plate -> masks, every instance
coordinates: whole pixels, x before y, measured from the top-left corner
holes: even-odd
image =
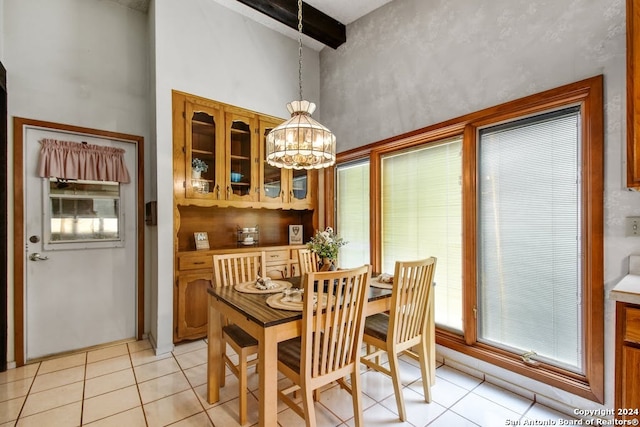
[[[370,282],[370,286],[378,288],[387,289],[393,289],[393,283],[379,282],[376,278],[372,278]]]
[[[303,301],[282,301],[284,294],[280,293],[273,295],[269,296],[266,301],[269,306],[273,308],[292,311],[303,311]],[[322,308],[326,307],[327,303],[327,296],[323,294],[323,299]]]
[[[245,245],[253,245],[257,242],[253,241],[242,241],[242,244]]]
[[[272,280],[270,281],[278,286],[270,289],[259,289],[255,287],[255,282],[246,282],[235,285],[234,288],[237,291],[245,293],[265,294],[272,293],[281,293],[285,289],[291,288],[293,286],[290,282],[278,280]]]

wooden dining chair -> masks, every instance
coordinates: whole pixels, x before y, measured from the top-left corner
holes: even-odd
[[[298,257],[300,268],[300,276],[304,277],[305,274],[318,271],[319,260],[317,254],[309,249],[298,249]]]
[[[252,355],[258,355],[258,340],[236,325],[229,323],[223,319],[222,336],[222,359],[229,368],[238,379],[239,387],[239,422],[242,426],[246,422],[247,414],[247,373],[248,367],[257,364],[257,357],[249,359]],[[239,283],[256,281],[258,277],[266,277],[265,251],[260,252],[253,252],[213,255],[214,282],[216,286],[234,286]],[[227,344],[238,354],[238,362],[236,365],[227,354],[226,349]],[[225,369],[222,369],[220,381],[221,386],[225,386]]]
[[[327,384],[336,381],[352,395],[355,425],[363,426],[359,368],[360,349],[362,342],[365,312],[372,267],[366,265],[355,269],[326,272],[311,272],[303,277],[304,288],[302,323],[302,336],[278,344],[278,369],[293,382],[292,386],[278,391],[280,399],[305,420],[306,426],[316,426],[316,420],[314,402],[314,391]],[[299,390],[302,395],[302,408],[289,395]],[[351,379],[351,385],[347,384],[343,378],[349,374]],[[322,301],[326,301],[326,308],[321,308]],[[316,299],[312,298],[315,289]]]
[[[396,262],[390,309],[389,314],[381,313],[366,317],[363,340],[368,351],[373,345],[377,350],[369,352],[361,358],[362,363],[371,368],[390,376],[393,384],[400,421],[406,421],[406,413],[402,391],[398,361],[398,356],[403,353],[419,360],[425,399],[427,403],[431,401],[431,377],[428,347],[429,341],[436,339],[428,332],[428,318],[433,296],[433,279],[437,260],[433,257],[418,261]],[[388,369],[380,364],[380,354],[387,353],[389,364]],[[418,352],[411,351],[415,346]]]

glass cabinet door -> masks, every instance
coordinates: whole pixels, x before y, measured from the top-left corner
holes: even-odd
[[[266,159],[266,137],[269,132],[280,123],[273,122],[261,119],[260,124],[260,134],[261,168],[260,172],[261,182],[260,201],[268,203],[278,203],[283,204],[286,200],[286,195],[288,191],[288,187],[286,178],[288,175],[288,170],[279,168],[269,165]]]
[[[227,176],[226,199],[233,200],[253,201],[258,199],[258,186],[256,185],[258,172],[258,159],[255,140],[256,130],[256,118],[235,113],[226,113],[227,141]]]
[[[220,126],[222,113],[219,109],[209,106],[200,105],[186,100],[185,117],[186,121],[185,174],[185,180],[186,196],[190,198],[219,198],[220,188],[218,178],[218,157],[223,153],[219,153],[219,143],[222,136]]]
[[[291,181],[290,198],[289,202],[292,208],[301,209],[312,209],[315,201],[315,193],[313,189],[316,184],[317,170],[299,170],[293,169],[291,172]]]

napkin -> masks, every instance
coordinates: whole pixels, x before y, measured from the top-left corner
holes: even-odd
[[[381,274],[376,278],[378,282],[383,283],[392,284],[393,282],[393,276],[389,274],[384,273],[382,274]]]
[[[277,285],[277,284],[272,282],[270,278],[268,277],[265,278],[259,277],[256,282],[256,288],[261,290],[265,290],[272,289],[278,286]]]

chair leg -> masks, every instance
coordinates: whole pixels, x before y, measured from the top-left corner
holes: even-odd
[[[358,427],[363,426],[364,424],[362,409],[361,394],[360,375],[358,371],[356,371],[351,374],[351,392],[352,396],[355,426]]]
[[[221,359],[220,358],[222,365],[221,373],[219,381],[220,381],[220,387],[224,387],[225,385],[226,371],[226,352],[223,351]],[[223,344],[224,346],[224,341]]]
[[[247,413],[247,356],[242,350],[239,355],[239,366],[238,364],[239,372],[238,378],[239,388],[239,421],[240,425],[244,425],[246,423]]]
[[[406,414],[404,402],[402,393],[402,389],[400,377],[398,356],[396,352],[388,351],[388,356],[392,381],[394,389],[399,417],[401,421],[406,421]]]
[[[429,356],[428,358],[429,353],[427,343],[423,338],[418,346],[419,361],[421,369],[421,372],[425,402],[430,403],[431,401],[431,370],[430,366],[431,362]]]
[[[306,415],[305,424],[306,422],[306,427],[316,427],[316,417],[315,410],[313,394],[314,396],[314,390],[310,390],[306,387],[300,389],[302,396],[302,400],[303,410]]]

